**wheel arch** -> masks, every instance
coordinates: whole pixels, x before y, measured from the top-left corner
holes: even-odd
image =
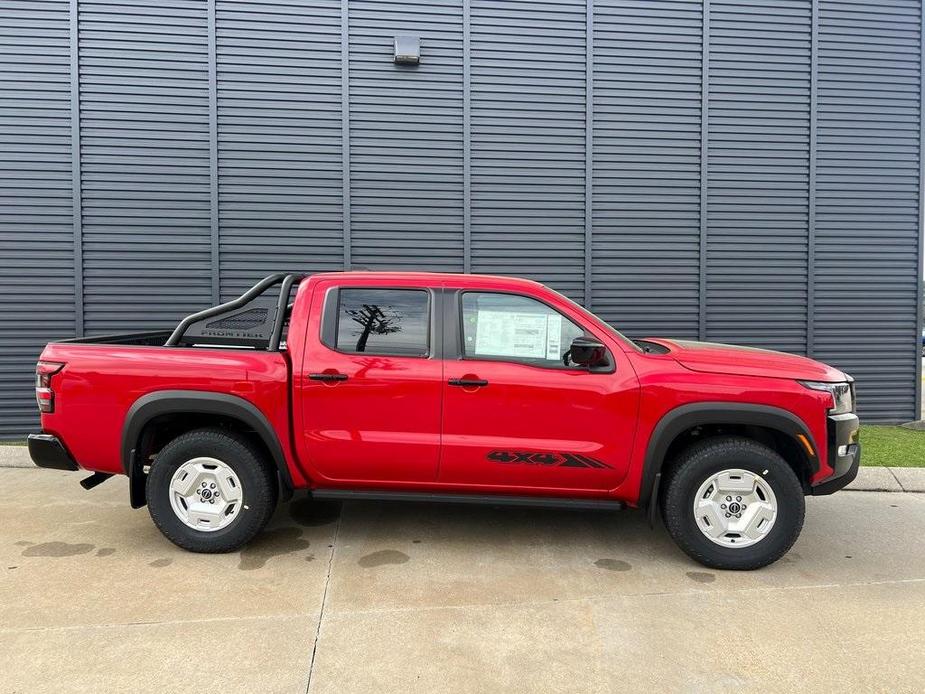
[[[140,453],[147,443],[145,438],[160,419],[171,416],[188,416],[195,419],[196,425],[185,429],[197,428],[200,423],[207,425],[216,421],[236,423],[239,427],[248,430],[266,452],[277,469],[283,492],[291,492],[294,487],[283,449],[276,432],[265,416],[253,403],[234,395],[204,391],[167,390],[150,393],[139,398],[128,410],[123,425],[121,448],[121,459],[124,470],[130,481],[130,503],[133,508],[140,508],[146,504],[144,485],[144,456]]]
[[[807,426],[802,420],[791,412],[774,406],[720,401],[695,403],[680,406],[664,414],[653,430],[646,450],[639,496],[640,505],[646,507],[651,518],[658,506],[657,498],[662,470],[668,460],[673,445],[688,433],[700,427],[744,427],[775,432],[788,443],[789,455],[785,457],[792,466],[797,459],[810,475],[819,469],[818,446]],[[805,437],[815,453],[811,457],[799,440],[799,436]],[[800,470],[795,470],[801,478]]]

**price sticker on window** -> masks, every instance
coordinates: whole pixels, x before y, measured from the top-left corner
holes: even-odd
[[[489,356],[501,356],[525,359],[547,359],[558,360],[561,353],[561,317],[557,314],[549,314],[485,310],[479,310],[478,315],[475,345],[475,354]]]

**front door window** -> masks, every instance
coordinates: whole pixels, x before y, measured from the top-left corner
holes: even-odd
[[[542,302],[524,296],[509,294],[481,292],[466,292],[462,297],[463,351],[466,359],[483,359],[511,361],[539,366],[564,367],[563,358],[573,339],[582,335],[584,331],[567,318]]]

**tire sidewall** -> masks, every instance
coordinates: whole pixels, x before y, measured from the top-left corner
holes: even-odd
[[[201,552],[217,552],[230,551],[251,539],[265,524],[269,516],[266,495],[267,486],[266,471],[258,457],[244,441],[219,432],[204,431],[187,433],[166,445],[156,456],[146,481],[146,490],[149,512],[156,525],[168,539],[185,549]],[[232,522],[220,530],[205,532],[189,527],[177,515],[170,500],[170,485],[174,475],[182,464],[197,457],[210,457],[221,461],[233,470],[241,484],[241,507]]]
[[[802,488],[792,469],[779,455],[763,446],[742,440],[726,440],[712,443],[708,442],[684,461],[671,480],[666,499],[666,524],[680,546],[693,558],[714,568],[744,569],[759,568],[775,561],[788,551],[795,541],[802,527],[804,516],[804,497]],[[700,486],[711,476],[728,469],[742,469],[761,477],[771,488],[777,500],[777,515],[773,526],[765,537],[756,543],[740,548],[725,547],[710,540],[699,529],[694,512],[693,503]]]

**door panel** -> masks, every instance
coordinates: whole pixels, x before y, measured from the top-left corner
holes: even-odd
[[[578,318],[559,307],[562,317],[543,317],[551,308],[531,308],[522,302],[490,300],[474,302],[463,295],[455,300],[456,320],[459,335],[448,334],[448,344],[457,343],[462,358],[447,359],[445,366],[443,441],[439,481],[445,483],[555,491],[601,491],[616,488],[626,475],[632,448],[638,401],[638,382],[623,353],[611,343],[613,373],[597,373],[578,367],[566,368],[560,356],[568,349],[567,336],[584,331]],[[463,385],[450,385],[452,380],[463,380]],[[519,353],[530,363],[517,362]]]
[[[586,489],[603,490],[616,488],[625,475],[633,442],[637,397],[635,379],[580,371],[554,371],[512,363],[467,361],[446,363],[447,378],[481,379],[489,383],[485,386],[468,388],[445,385],[443,450],[439,478],[441,482],[555,489]]]
[[[360,486],[385,482],[432,482],[436,480],[440,441],[440,405],[443,381],[442,362],[433,356],[436,352],[433,327],[434,293],[425,289],[403,288],[390,295],[388,287],[359,288],[348,285],[320,285],[313,300],[324,306],[324,319],[309,330],[298,393],[302,400],[302,443],[312,469],[326,479]],[[418,300],[423,293],[427,301],[424,309]]]

